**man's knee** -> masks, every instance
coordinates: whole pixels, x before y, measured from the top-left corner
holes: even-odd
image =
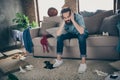
[[[79,34],[78,37],[79,40],[82,41],[86,40],[88,36],[89,35],[85,33],[83,34]]]
[[[63,39],[62,35],[58,36],[57,37],[57,41],[63,41]]]

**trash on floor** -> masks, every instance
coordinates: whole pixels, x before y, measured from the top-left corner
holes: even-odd
[[[25,66],[27,68],[25,69],[29,71],[32,70],[34,68],[33,65],[29,65]]]
[[[120,80],[120,71],[116,72],[114,72],[114,73],[109,75],[104,79],[107,80]]]
[[[25,73],[27,71],[25,70],[20,66],[19,67],[20,71],[18,72],[23,73]]]
[[[25,60],[26,58],[24,55],[20,54],[15,54],[12,56],[12,60],[13,59]]]
[[[50,63],[50,61],[44,61],[45,65],[44,68],[49,69],[54,69],[53,64]]]
[[[19,54],[14,54],[12,57],[12,59],[17,59],[19,56]]]
[[[97,75],[102,76],[107,76],[109,74],[98,70],[94,70],[95,73],[96,71]]]
[[[21,60],[25,60],[27,58],[24,56],[20,55],[19,58]]]

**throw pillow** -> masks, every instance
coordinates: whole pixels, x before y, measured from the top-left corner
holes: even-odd
[[[53,27],[55,28],[46,29],[46,31],[54,37],[56,38],[57,37],[56,32],[57,31],[59,27]]]
[[[107,17],[103,20],[102,25],[100,29],[100,34],[102,34],[102,32],[108,32],[110,36],[118,36],[119,35],[117,27],[118,20],[120,20],[120,15],[114,15]]]
[[[39,31],[39,35],[40,37],[44,35],[46,35],[48,37],[54,37],[52,35],[45,30],[43,30],[42,27]]]
[[[61,23],[62,21],[62,20],[61,16],[57,16],[49,17],[44,16],[43,19],[45,22],[55,21],[56,22]]]
[[[42,22],[42,24],[41,28],[39,32],[39,36],[43,35],[44,34],[48,35],[46,36],[51,36],[47,31],[46,33],[46,29],[47,29],[58,26],[58,23],[53,21],[48,21],[50,22]]]
[[[101,24],[104,18],[112,15],[113,12],[110,10],[111,11],[107,11],[95,14],[95,15],[88,17],[84,17],[85,25],[88,30],[88,31],[90,35],[93,34],[98,34],[101,26]]]
[[[46,29],[54,27],[59,26],[59,23],[54,21],[50,21],[48,22],[42,22],[42,25],[41,27],[43,30],[47,30]]]

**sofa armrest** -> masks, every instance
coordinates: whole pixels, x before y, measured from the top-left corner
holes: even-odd
[[[30,30],[30,34],[32,39],[39,36],[40,27],[36,28],[34,28]]]

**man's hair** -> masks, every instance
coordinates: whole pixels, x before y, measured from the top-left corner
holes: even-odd
[[[62,16],[63,13],[70,12],[70,16],[71,14],[71,10],[68,6],[67,8],[63,8],[61,11],[61,16],[63,19],[63,14]]]
[[[62,14],[66,12],[71,12],[71,10],[68,6],[67,8],[63,8],[61,11],[61,15]]]

